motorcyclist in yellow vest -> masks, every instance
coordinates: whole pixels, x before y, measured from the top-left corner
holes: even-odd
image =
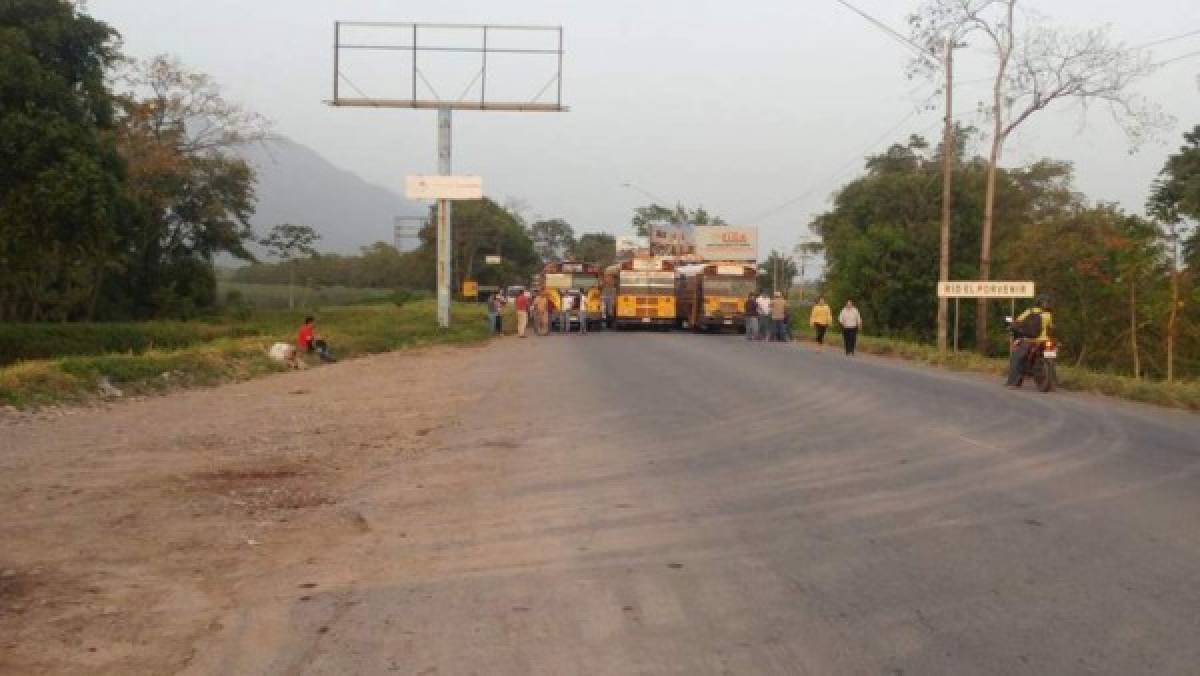
[[[1048,340],[1053,322],[1049,297],[1040,295],[1035,301],[1034,306],[1020,314],[1012,323],[1014,338],[1010,354],[1010,362],[1006,386],[1014,388],[1019,387],[1023,376],[1024,363],[1033,347]],[[1038,336],[1034,337],[1019,335],[1017,331],[1031,315],[1040,315],[1040,331]]]

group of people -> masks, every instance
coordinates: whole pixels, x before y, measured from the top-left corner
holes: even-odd
[[[561,302],[557,306],[550,295],[543,290],[534,295],[529,290],[522,290],[512,298],[508,298],[502,291],[492,296],[488,301],[487,309],[489,329],[492,333],[501,332],[504,314],[509,311],[514,312],[516,325],[516,334],[522,338],[526,337],[531,320],[536,334],[545,336],[550,333],[553,315],[558,315],[560,333],[571,333],[572,317],[576,317],[580,334],[586,335],[589,318],[586,300],[581,294],[568,292],[560,295]]]
[[[787,342],[791,340],[790,325],[791,316],[788,304],[782,293],[776,292],[773,297],[753,291],[747,298],[744,305],[745,323],[746,340]]]
[[[751,292],[744,303],[746,340],[789,342],[792,338],[790,332],[791,314],[787,301],[779,291],[772,297],[762,293]],[[843,344],[847,355],[853,356],[856,350],[857,336],[862,324],[861,315],[852,300],[848,300],[836,319],[842,330]],[[826,334],[833,322],[832,310],[822,296],[813,307],[809,322],[814,331],[817,345],[824,345]]]

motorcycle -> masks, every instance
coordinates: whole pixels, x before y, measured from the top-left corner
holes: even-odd
[[[1025,377],[1032,377],[1039,392],[1052,392],[1057,385],[1056,363],[1058,347],[1057,341],[1051,337],[1044,340],[1031,339],[1018,336],[1013,332],[1014,340],[1028,342],[1031,346],[1021,366],[1021,376],[1017,383],[1017,387],[1023,385]],[[1011,328],[1013,321],[1012,317],[1006,317],[1007,321]]]

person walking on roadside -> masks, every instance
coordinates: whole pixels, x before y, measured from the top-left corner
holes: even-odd
[[[528,290],[517,295],[515,302],[517,321],[517,333],[520,338],[525,338],[528,324],[530,304],[530,296]]]
[[[560,326],[561,332],[565,335],[570,334],[570,314],[573,308],[574,299],[572,295],[564,292],[561,297],[561,306]]]
[[[757,297],[757,293],[752,291],[747,297],[744,306],[746,340],[752,341],[757,339],[759,328],[759,323]]]
[[[823,345],[826,332],[832,321],[832,316],[830,307],[822,295],[813,306],[810,317],[810,324],[813,328],[815,332],[815,339],[819,347]]]
[[[842,328],[843,337],[845,352],[848,356],[855,356],[857,337],[862,324],[861,316],[858,309],[854,306],[853,301],[848,299],[845,305],[839,314],[838,321]]]
[[[535,333],[540,336],[544,336],[548,334],[549,320],[549,299],[543,289],[534,300],[533,308],[533,312]]]
[[[774,340],[777,342],[786,342],[787,332],[787,316],[788,312],[786,300],[781,292],[775,292],[774,297],[771,302],[771,317],[774,330]]]
[[[501,303],[499,293],[490,296],[487,302],[487,312],[489,333],[494,335],[497,331],[497,319],[499,315]]]
[[[772,333],[771,301],[770,297],[765,293],[760,292],[756,299],[759,321],[759,340],[767,341]]]

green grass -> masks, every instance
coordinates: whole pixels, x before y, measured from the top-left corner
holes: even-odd
[[[1059,385],[1063,389],[1096,393],[1151,404],[1200,412],[1200,382],[1182,382],[1168,383],[1102,373],[1076,368],[1060,363],[1057,369]],[[1007,372],[1007,358],[986,357],[970,352],[940,354],[935,346],[870,336],[860,336],[858,346],[861,352],[886,356],[892,356],[954,370],[993,374],[999,379]]]
[[[188,347],[222,338],[235,338],[256,335],[257,328],[216,323],[209,321],[186,322],[178,321],[156,321],[152,322],[87,323],[0,323],[0,366],[23,360],[48,359],[63,356],[85,356],[118,353],[140,354],[153,349],[173,350]]]
[[[96,398],[103,379],[129,394],[145,394],[183,386],[206,385],[243,380],[284,368],[266,356],[267,348],[276,341],[292,342],[305,312],[271,311],[257,313],[249,320],[207,324],[212,333],[197,332],[208,338],[170,347],[157,346],[138,351],[125,350],[104,354],[68,354],[49,359],[22,361],[0,368],[0,403],[26,408],[68,402],[82,402]],[[479,342],[487,339],[483,305],[466,304],[455,306],[455,325],[445,332],[436,327],[434,302],[415,301],[400,307],[393,304],[362,305],[327,308],[317,313],[318,332],[326,338],[339,359],[426,344]],[[133,325],[142,327],[147,334],[153,334],[170,322],[147,322]]]
[[[294,290],[294,298],[297,309],[318,309],[330,306],[338,306],[387,300],[393,293],[391,290],[334,286],[312,289],[297,285]],[[268,284],[250,283],[218,280],[218,297],[225,303],[231,292],[243,303],[258,309],[287,309],[289,293],[287,284]]]

